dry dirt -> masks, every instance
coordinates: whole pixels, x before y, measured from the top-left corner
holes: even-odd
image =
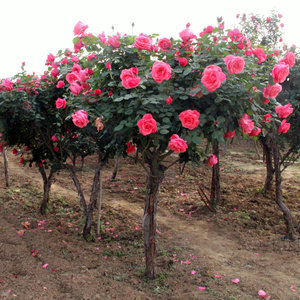
[[[161,189],[158,214],[158,243],[157,278],[151,282],[144,277],[143,238],[141,228],[145,190],[145,176],[141,167],[122,159],[116,181],[109,181],[113,166],[113,161],[105,168],[104,174],[102,224],[101,239],[93,233],[94,241],[86,242],[81,238],[82,214],[77,194],[67,173],[61,172],[51,190],[51,201],[47,216],[41,216],[38,211],[42,185],[40,176],[36,169],[18,165],[19,158],[9,153],[10,188],[5,188],[2,161],[0,167],[0,299],[131,299],[243,299],[258,299],[258,292],[261,288],[275,299],[290,300],[300,299],[300,240],[292,242],[282,239],[285,229],[282,215],[275,204],[273,192],[265,197],[261,193],[265,169],[261,160],[252,149],[252,145],[233,145],[221,159],[222,202],[216,214],[210,213],[200,199],[196,189],[199,184],[208,191],[211,173],[209,166],[197,168],[187,165],[184,174],[179,177],[177,165],[169,171]],[[292,211],[296,221],[300,219],[299,185],[300,181],[300,167],[297,163],[284,173],[284,200]],[[82,171],[77,172],[87,196],[92,180],[94,162],[91,156]],[[231,281],[237,277],[241,281],[236,284]],[[203,291],[198,287],[207,287]]]

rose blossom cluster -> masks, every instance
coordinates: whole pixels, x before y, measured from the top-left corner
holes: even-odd
[[[89,68],[82,69],[80,65],[76,64],[74,64],[72,68],[72,72],[71,73],[67,73],[66,78],[66,79],[70,85],[70,89],[72,93],[76,96],[78,96],[82,91],[84,89],[89,87],[89,84],[85,82],[91,77],[88,76],[90,72]]]

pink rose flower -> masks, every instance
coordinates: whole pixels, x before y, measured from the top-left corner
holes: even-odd
[[[74,63],[78,63],[79,62],[79,58],[77,56],[73,55],[72,58],[72,60]]]
[[[173,134],[171,137],[168,145],[171,150],[177,153],[182,153],[187,151],[185,150],[189,147],[188,146],[186,142],[186,141],[181,138],[176,134]]]
[[[249,39],[244,36],[241,36],[238,40],[239,42],[237,46],[237,48],[241,49],[241,50],[245,48],[246,49],[250,47],[251,47],[251,43]]]
[[[67,64],[69,62],[67,58],[63,58],[60,63],[63,64]]]
[[[71,73],[67,73],[66,76],[66,80],[67,80],[69,84],[71,84],[75,82],[80,80],[80,78],[77,73],[73,72]]]
[[[58,140],[57,136],[53,135],[51,138],[51,141],[56,142],[58,142]]]
[[[289,65],[290,69],[291,68],[295,65],[295,54],[292,52],[287,51],[286,56],[285,54],[285,59],[284,59],[280,62],[283,62]]]
[[[269,122],[270,122],[272,117],[270,113],[267,113],[264,117],[264,122],[268,123]]]
[[[113,47],[113,49],[117,49],[120,48],[120,42],[118,38],[118,36],[114,36],[112,37],[108,37],[108,41],[107,39],[106,44],[107,44]]]
[[[235,130],[233,131],[229,131],[225,133],[225,138],[229,138],[227,139],[232,138],[233,138],[235,134]]]
[[[185,66],[189,63],[188,62],[187,58],[183,57],[179,57],[177,58],[180,66]]]
[[[112,69],[111,64],[110,62],[107,62],[106,65],[107,70],[111,70]]]
[[[70,89],[75,96],[78,96],[83,89],[83,88],[79,83],[75,82],[74,82],[70,85]]]
[[[157,125],[155,120],[152,115],[148,113],[149,114],[145,114],[142,119],[140,119],[137,123],[137,125],[139,128],[140,133],[145,136],[151,134],[151,133],[155,133],[157,130]]]
[[[80,128],[86,127],[88,123],[89,123],[88,118],[87,112],[83,110],[80,110],[72,114],[72,120],[75,126],[79,127]]]
[[[56,101],[56,108],[58,109],[67,107],[66,106],[66,100],[64,99],[58,98]]]
[[[129,68],[131,69],[126,69],[122,70],[120,77],[122,81],[122,84],[125,89],[129,89],[137,87],[139,85],[141,78],[135,75],[139,74],[138,73],[138,69],[136,68]]]
[[[255,126],[251,132],[249,134],[250,137],[256,136],[260,134],[261,133],[261,129],[260,128]]]
[[[50,53],[47,57],[46,63],[47,65],[51,65],[54,61],[55,60],[55,56],[54,55]]]
[[[259,298],[264,299],[268,296],[266,292],[262,290],[259,290],[258,293]]]
[[[76,35],[82,35],[84,32],[88,27],[88,25],[84,25],[83,23],[79,21],[75,26],[73,30],[75,36]]]
[[[269,83],[266,89],[265,87],[262,91],[265,98],[270,97],[270,98],[274,98],[278,96],[277,95],[282,91],[282,86],[280,84],[276,83],[276,84],[272,86]]]
[[[284,63],[279,63],[274,66],[272,71],[272,75],[274,83],[281,83],[285,81],[287,76],[289,75],[289,65]]]
[[[183,42],[186,42],[194,38],[196,38],[196,36],[191,32],[189,28],[187,28],[185,29],[179,33],[179,35]]]
[[[65,86],[65,84],[63,80],[62,80],[58,81],[58,82],[56,86],[57,88],[61,88]]]
[[[286,133],[290,128],[290,123],[286,123],[286,120],[283,120],[281,123],[281,124],[278,129],[279,134],[284,133]]]
[[[228,70],[229,74],[238,74],[242,72],[244,68],[245,64],[244,58],[243,58],[239,56],[229,55],[225,57],[224,60]]]
[[[135,44],[132,44],[139,50],[146,50],[151,51],[152,47],[152,38],[146,35],[141,33],[140,35],[135,38]]]
[[[289,103],[283,106],[281,105],[276,107],[275,110],[279,117],[280,118],[287,118],[293,111],[292,105]]]
[[[267,56],[264,52],[264,49],[260,48],[256,48],[258,49],[252,49],[253,54],[259,59],[258,63],[260,63],[264,62]]]
[[[101,95],[101,89],[97,88],[99,89],[95,89],[94,94],[99,95]]]
[[[158,46],[161,50],[165,52],[169,52],[172,48],[172,43],[169,39],[165,38],[163,38],[158,41]]]
[[[242,117],[239,122],[239,125],[242,129],[243,133],[245,133],[250,134],[254,128],[254,123],[251,119],[250,121],[250,117],[249,115],[245,113]]]
[[[169,96],[166,100],[166,102],[169,106],[172,102],[174,100]]]
[[[4,80],[2,80],[4,81],[0,84],[5,87],[6,91],[12,91],[13,89],[13,82],[8,78]]]
[[[151,73],[153,78],[156,82],[160,83],[165,80],[169,80],[171,77],[171,75],[172,69],[170,65],[164,62],[158,61],[157,61],[153,64],[152,68],[152,72]]]
[[[198,111],[194,110],[187,110],[183,112],[182,111],[179,115],[179,118],[182,124],[182,126],[191,130],[195,128],[199,125],[199,120],[200,114]]]
[[[218,157],[217,159],[216,155],[213,154],[209,157],[208,164],[212,167],[216,164],[218,163]]]
[[[55,78],[56,77],[59,75],[59,72],[57,68],[54,68],[51,72],[51,76]]]
[[[221,68],[215,65],[208,65],[203,72],[201,80],[202,84],[211,92],[215,91],[216,89],[220,87],[222,82],[226,79],[226,75],[222,72]]]

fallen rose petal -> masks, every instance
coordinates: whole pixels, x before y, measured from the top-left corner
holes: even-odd
[[[258,293],[259,298],[265,299],[267,297],[267,293],[265,291],[261,290],[259,290]]]
[[[202,286],[199,286],[198,289],[201,290],[206,290],[206,287]]]
[[[292,286],[291,284],[290,289],[292,292],[296,292],[296,290],[293,284]]]
[[[17,233],[20,237],[24,235],[25,231],[26,230],[20,230],[18,231],[17,232]]]
[[[48,265],[47,263],[43,265],[42,268],[46,269],[49,265],[49,263]]]
[[[222,278],[223,276],[222,275],[214,274],[214,277],[217,278]]]
[[[192,270],[191,273],[193,275],[197,273],[195,270]]]
[[[240,282],[241,281],[237,278],[233,279],[232,282],[236,284]]]

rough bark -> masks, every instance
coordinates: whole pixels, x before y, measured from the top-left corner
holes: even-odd
[[[116,178],[119,166],[120,156],[117,156],[115,159],[115,163],[113,173],[111,177],[111,180],[114,180]]]
[[[102,177],[101,170],[100,168],[99,185],[99,189],[98,198],[97,207],[98,211],[97,216],[97,233],[98,237],[100,235],[101,223],[101,212],[102,196]]]
[[[40,204],[40,213],[43,215],[45,215],[48,207],[50,196],[50,192],[51,186],[53,182],[54,178],[54,173],[55,173],[51,167],[48,177],[45,170],[42,166],[39,170],[43,180],[43,198]]]
[[[147,176],[147,191],[145,200],[144,215],[143,220],[144,242],[146,262],[146,276],[151,279],[155,278],[155,270],[156,248],[156,214],[157,206],[159,195],[159,189],[163,179],[164,175],[165,167],[160,164],[157,153],[153,153],[153,156],[147,161],[149,166],[149,173]]]
[[[275,200],[277,204],[280,208],[283,214],[286,225],[286,238],[293,240],[294,240],[295,236],[295,231],[294,227],[291,213],[288,207],[283,203],[282,198],[282,188],[281,184],[282,182],[280,166],[280,161],[278,145],[275,143],[273,143],[273,154],[275,173],[275,185],[276,187]]]
[[[211,191],[210,197],[210,201],[213,208],[216,209],[220,202],[221,195],[220,186],[220,175],[219,156],[219,145],[217,142],[213,142],[212,146],[213,148],[213,154],[217,157],[218,161],[218,163],[213,166],[212,169]]]
[[[261,139],[261,144],[263,148],[263,155],[265,159],[266,169],[267,173],[264,185],[264,193],[267,193],[271,188],[274,175],[274,171],[272,155],[272,139],[269,133],[265,137]]]
[[[87,207],[85,199],[80,183],[76,174],[73,166],[66,164],[65,166],[66,168],[70,173],[75,186],[77,190],[77,192],[80,198],[80,202],[83,208],[84,212],[84,216],[88,215],[87,214]]]
[[[6,148],[3,148],[2,155],[3,155],[4,165],[4,169],[5,179],[6,187],[9,187],[10,185],[9,179],[8,164],[7,152]]]
[[[92,225],[93,217],[94,210],[97,205],[98,200],[100,192],[100,183],[101,171],[103,164],[100,158],[99,159],[98,164],[94,174],[92,189],[90,197],[90,201],[87,209],[87,213],[85,216],[85,222],[83,230],[83,237],[87,240],[90,234]]]

